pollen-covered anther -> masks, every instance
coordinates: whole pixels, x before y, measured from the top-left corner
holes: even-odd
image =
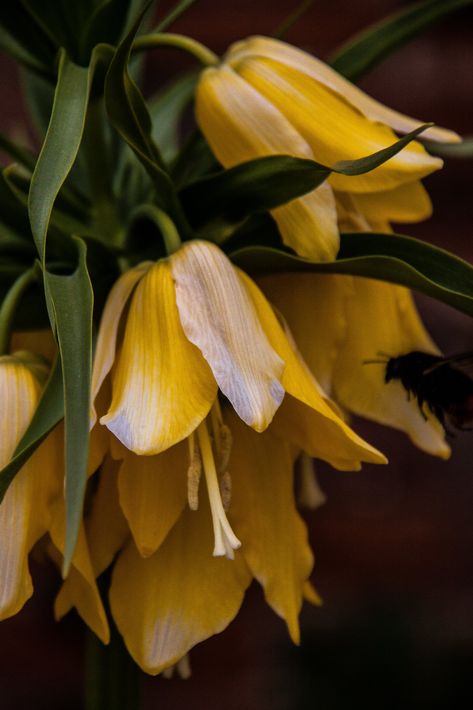
[[[234,559],[234,550],[240,547],[241,543],[235,535],[226,516],[221,495],[213,453],[210,438],[205,420],[197,428],[197,433],[208,492],[213,524],[214,536],[214,545],[213,556],[225,556],[230,559]]]
[[[218,466],[220,474],[225,474],[227,470],[231,453],[233,441],[231,430],[227,425],[223,424],[219,427],[219,455]]]
[[[192,675],[189,658],[189,654],[185,654],[178,662],[169,667],[164,670],[162,674],[165,679],[171,679],[176,673],[182,680],[186,680]]]
[[[309,509],[315,509],[326,503],[326,497],[318,482],[314,466],[313,459],[303,452],[299,460],[299,473],[300,471],[299,484],[298,501],[300,505]]]
[[[202,473],[202,459],[199,447],[196,443],[194,433],[189,438],[189,447],[190,461],[187,473],[187,495],[189,508],[194,511],[198,510],[199,504],[199,486]]]
[[[231,501],[232,489],[232,481],[231,476],[229,471],[225,471],[220,478],[220,491],[222,502],[223,507],[226,513],[229,510]]]

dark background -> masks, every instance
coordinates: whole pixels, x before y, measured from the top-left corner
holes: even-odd
[[[261,591],[253,586],[236,621],[225,632],[196,648],[190,656],[194,674],[190,681],[146,679],[145,709],[177,710],[186,706],[207,709],[336,710],[349,708],[418,709],[438,710],[473,707],[472,671],[473,659],[473,487],[471,446],[473,434],[459,434],[453,442],[453,455],[449,462],[438,461],[416,450],[402,434],[359,420],[358,431],[386,453],[391,461],[389,467],[365,467],[361,473],[339,473],[319,465],[320,481],[329,503],[308,517],[316,560],[314,581],[325,602],[321,609],[306,607],[302,615],[302,645],[293,648],[282,623],[264,604]],[[0,706],[3,710],[80,708],[83,628],[73,615],[58,625],[52,620],[52,604],[58,581],[52,569],[35,564],[36,593],[17,617],[0,624]],[[472,133],[473,59],[473,11],[469,9],[456,13],[383,62],[362,81],[362,86],[377,99],[420,119],[431,120],[465,134]],[[221,53],[231,41],[256,33],[270,34],[298,3],[287,0],[232,1],[200,0],[175,27],[176,31],[191,34]],[[471,239],[473,161],[452,161],[426,182],[434,203],[434,218],[424,224],[405,228],[405,232],[444,246],[472,261]],[[317,0],[287,39],[323,58],[356,31],[409,3],[393,0]],[[418,301],[425,320],[440,346],[448,353],[473,348],[472,320],[423,296]],[[19,137],[28,134],[15,68],[7,58],[0,57],[1,129]],[[162,51],[153,53],[145,76],[148,92],[189,63],[177,52]]]

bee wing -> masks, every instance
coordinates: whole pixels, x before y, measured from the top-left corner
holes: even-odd
[[[467,351],[443,358],[441,360],[430,367],[423,373],[424,375],[432,373],[444,367],[451,367],[460,371],[469,377],[473,378],[473,351]]]

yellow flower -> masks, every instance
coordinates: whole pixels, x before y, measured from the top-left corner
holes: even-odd
[[[292,640],[299,642],[298,616],[304,598],[317,604],[320,599],[308,580],[313,566],[313,558],[307,539],[306,528],[295,507],[293,488],[293,449],[269,430],[260,435],[245,425],[228,406],[221,412],[217,407],[208,423],[200,424],[194,440],[194,449],[190,459],[187,445],[182,442],[155,456],[137,456],[115,441],[111,452],[121,460],[107,459],[101,470],[97,492],[91,502],[85,528],[91,552],[92,565],[97,576],[118,556],[114,565],[110,591],[111,613],[132,657],[148,673],[157,674],[177,663],[193,646],[225,628],[237,614],[252,577],[262,585],[268,605],[285,620]],[[212,556],[213,545],[211,495],[199,490],[199,469],[213,467],[230,522],[242,545],[229,559]],[[98,612],[80,605],[86,590],[84,581],[71,576],[64,583],[56,604],[58,618],[74,605],[91,628]]]
[[[262,37],[253,37],[232,46],[218,67],[204,70],[195,95],[197,121],[215,154],[225,168],[258,157],[278,153],[313,159],[328,166],[345,159],[356,159],[386,147],[396,141],[395,131],[406,133],[419,126],[420,122],[389,109],[368,96],[321,61],[283,42]],[[348,177],[335,173],[316,190],[273,211],[284,242],[302,256],[323,260],[334,259],[338,250],[338,228],[333,191],[354,193],[364,208],[390,211],[401,200],[403,210],[407,208],[405,196],[410,194],[407,186],[414,185],[415,195],[410,196],[409,203],[416,214],[420,209],[417,197],[422,189],[417,181],[442,166],[442,161],[429,155],[418,142],[411,142],[404,150],[371,172],[357,177]],[[423,134],[428,139],[451,142],[460,140],[456,133],[440,128],[430,128]],[[429,206],[428,199],[422,192],[423,215]]]
[[[384,457],[360,438],[345,424],[333,404],[323,392],[288,338],[269,305],[257,287],[244,273],[239,271],[214,244],[192,240],[170,257],[154,264],[146,263],[123,275],[112,290],[100,326],[93,375],[93,397],[99,392],[106,377],[111,372],[111,403],[101,420],[125,448],[143,457],[175,451],[173,447],[187,439],[190,455],[189,500],[196,484],[191,470],[196,467],[195,451],[199,451],[208,492],[214,532],[214,555],[231,557],[240,544],[227,519],[222,502],[208,432],[208,421],[217,432],[219,420],[218,388],[229,401],[241,420],[258,432],[265,430],[271,422],[273,430],[295,446],[344,470],[359,469],[361,461],[384,463]],[[154,546],[143,543],[142,553],[146,554]]]

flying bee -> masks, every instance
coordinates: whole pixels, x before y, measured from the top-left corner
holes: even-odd
[[[413,396],[416,400],[422,414],[425,419],[424,403],[444,427],[446,421],[459,430],[470,430],[473,426],[473,352],[468,352],[448,357],[444,357],[419,351],[413,351],[406,354],[394,357],[387,355],[385,360],[373,360],[364,362],[386,364],[384,379],[387,384],[393,380],[399,380],[407,392],[408,397]]]

